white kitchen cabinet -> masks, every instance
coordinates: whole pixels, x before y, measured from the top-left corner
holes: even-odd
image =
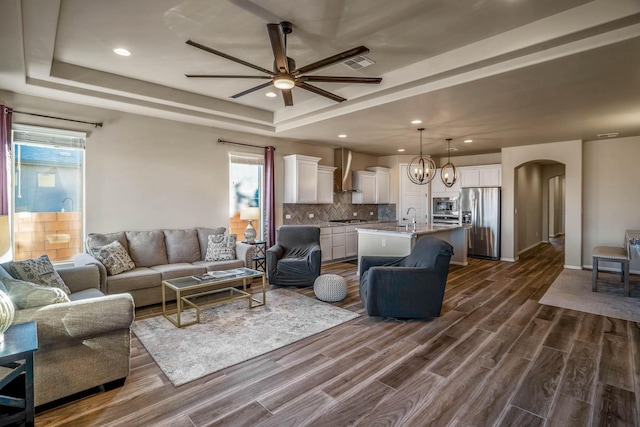
[[[352,204],[376,204],[376,173],[369,171],[353,171],[353,187],[356,192],[352,193]]]
[[[356,228],[359,226],[347,226],[345,234],[345,257],[352,257],[357,256],[357,233]]]
[[[322,262],[330,261],[334,258],[332,257],[333,251],[332,236],[330,227],[320,228],[320,235],[321,257]]]
[[[385,204],[389,203],[390,199],[390,169],[385,167],[369,167],[365,170],[375,173],[375,203],[380,204]]]
[[[345,234],[346,230],[346,227],[332,227],[332,259],[338,259],[345,258],[346,250],[345,246],[346,244],[346,238]]]
[[[318,173],[318,163],[320,158],[295,154],[293,155],[283,156],[285,168],[284,203],[317,203]]]
[[[467,166],[459,168],[461,172],[461,188],[478,187],[501,187],[501,164],[495,165]]]
[[[335,167],[324,166],[322,165],[318,165],[317,196],[317,203],[326,204],[333,204],[333,184]]]
[[[435,198],[435,193],[455,193],[452,195],[456,195],[460,192],[461,184],[461,179],[462,173],[461,168],[457,168],[459,173],[459,178],[457,182],[451,187],[447,187],[443,182],[441,176],[441,168],[438,168],[434,177],[431,183],[431,191]]]

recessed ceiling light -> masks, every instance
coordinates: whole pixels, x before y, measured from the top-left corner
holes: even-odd
[[[131,54],[132,53],[128,50],[124,48],[116,48],[112,50],[114,51],[113,52],[121,56],[130,56]]]
[[[464,140],[464,143],[471,143],[474,141],[471,139],[466,139],[468,140]]]
[[[617,132],[609,132],[611,133],[607,133],[597,134],[598,139],[599,138],[614,138],[618,136],[620,134]]]
[[[413,120],[412,119],[411,124],[421,124],[422,122],[422,120],[416,119],[417,120]]]
[[[268,97],[273,98],[277,97],[277,94],[273,92],[267,92],[265,95]]]
[[[406,150],[403,148],[401,148],[396,151],[400,152],[404,152]]]
[[[347,136],[347,134],[339,134],[338,137],[341,138],[346,138]]]
[[[447,148],[446,150],[451,152],[453,151],[457,151],[460,149],[453,147],[449,147],[451,148]]]

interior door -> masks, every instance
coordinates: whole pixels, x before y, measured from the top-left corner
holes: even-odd
[[[429,197],[428,185],[418,185],[409,180],[407,173],[407,164],[400,164],[400,176],[399,178],[400,186],[399,209],[397,213],[397,218],[399,222],[403,223],[412,221],[413,217],[413,212],[409,215],[406,213],[411,206],[416,209],[416,222],[420,223],[424,223],[428,221],[429,217],[428,203]],[[402,219],[407,217],[407,221]]]

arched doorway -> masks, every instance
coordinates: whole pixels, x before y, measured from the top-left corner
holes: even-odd
[[[517,261],[518,250],[523,242],[518,242],[520,224],[518,218],[516,191],[518,184],[518,169],[521,165],[551,162],[560,163],[565,166],[565,215],[569,220],[565,222],[565,268],[582,269],[582,140],[514,147],[507,147],[502,150],[502,228],[501,240],[502,260]]]

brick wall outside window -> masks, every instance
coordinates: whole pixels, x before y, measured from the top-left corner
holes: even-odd
[[[82,214],[78,212],[39,212],[35,213],[25,212],[17,212],[14,217],[14,260],[21,260],[38,257],[46,253],[53,262],[60,261],[69,261],[78,253],[82,252]]]

